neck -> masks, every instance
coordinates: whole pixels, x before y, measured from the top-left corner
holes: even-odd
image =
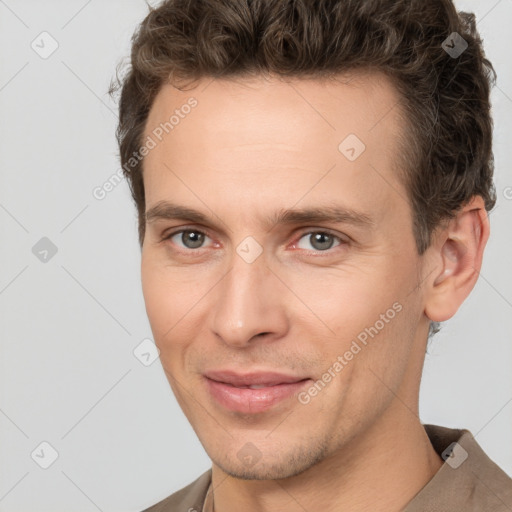
[[[241,510],[249,512],[268,512],[279,510],[290,512],[302,512],[306,510],[321,510],[325,512],[333,512],[343,510],[357,512],[389,512],[402,510],[431,479],[444,463],[433,448],[415,412],[399,400],[394,400],[385,413],[369,428],[359,433],[338,451],[301,474],[283,480],[242,480],[230,477],[214,464],[212,468],[212,481],[214,492],[214,512],[233,512]]]

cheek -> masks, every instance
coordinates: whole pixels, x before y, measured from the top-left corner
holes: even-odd
[[[170,273],[151,257],[143,257],[141,269],[141,281],[146,310],[147,315],[157,344],[161,350],[166,341],[172,338],[174,333],[180,326],[179,320],[183,317],[186,312],[187,297],[183,295],[187,293],[180,284],[171,278]]]
[[[360,268],[354,268],[347,265],[342,269],[325,272],[325,269],[320,269],[315,277],[315,269],[309,272],[290,274],[287,281],[300,302],[295,301],[294,311],[298,323],[303,323],[305,319],[310,319],[312,329],[325,330],[328,337],[340,340],[346,340],[355,336],[366,327],[372,325],[379,319],[379,315],[392,307],[393,301],[392,297],[398,294],[384,285],[389,279],[383,279],[382,272],[377,267],[366,269],[363,273]]]
[[[366,367],[382,366],[382,361],[389,361],[389,371],[395,362],[399,366],[403,354],[409,349],[407,339],[409,332],[405,301],[409,289],[406,276],[396,276],[391,280],[386,269],[375,266],[362,272],[356,269],[324,273],[317,279],[310,273],[307,278],[295,278],[290,286],[302,300],[301,304],[289,310],[293,313],[293,322],[309,331],[309,338],[318,342],[317,347],[321,347],[321,358],[325,369],[331,368],[341,356],[343,369],[339,371],[335,386],[344,386],[355,368],[359,367],[361,372]],[[368,376],[359,375],[358,379],[367,380]]]
[[[141,276],[141,282],[147,315],[151,325],[155,337],[159,337],[163,328],[163,322],[167,316],[166,312],[168,309],[170,297],[169,294],[165,293],[166,286],[158,276],[159,272],[147,257],[142,259]]]
[[[180,324],[178,323],[180,316],[179,303],[167,280],[163,279],[163,272],[156,267],[146,263],[142,265],[141,279],[146,311],[153,335],[154,341],[160,352],[160,361],[168,379],[176,372],[173,364],[178,364],[180,351],[180,346],[174,341],[178,339],[176,333]],[[175,393],[179,391],[170,379],[170,383]]]
[[[193,340],[198,339],[198,329],[204,324],[197,318],[203,314],[206,303],[204,297],[210,286],[200,286],[206,280],[195,275],[192,279],[183,269],[171,268],[162,263],[156,256],[148,255],[142,259],[141,272],[141,281],[147,316],[153,333],[155,343],[159,349],[161,361],[165,368],[174,372],[184,365]]]

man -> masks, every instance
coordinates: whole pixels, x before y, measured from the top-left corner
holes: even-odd
[[[147,510],[152,511],[263,512],[284,511],[512,511],[512,480],[486,456],[469,431],[422,424],[418,416],[418,394],[427,341],[440,323],[452,317],[476,284],[489,231],[487,213],[495,204],[489,95],[494,69],[484,55],[472,15],[457,12],[450,1],[374,0],[202,0],[168,0],[150,11],[133,40],[131,67],[122,84],[118,136],[122,164],[138,209],[143,291],[148,315],[164,371],[178,401],[212,461],[212,468],[190,485]]]

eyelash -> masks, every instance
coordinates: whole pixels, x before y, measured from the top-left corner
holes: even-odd
[[[317,250],[306,251],[307,253],[315,255],[323,254],[332,255],[334,249],[348,244],[348,240],[344,240],[339,236],[328,230],[324,229],[317,229],[308,231],[302,232],[297,240],[293,245],[297,245],[300,240],[306,235],[317,234],[325,234],[334,238],[340,242],[339,244],[329,249],[323,251]],[[184,227],[163,236],[161,240],[163,242],[168,241],[176,235],[188,231],[192,231],[206,236],[212,239],[207,232],[191,227]],[[201,249],[206,249],[202,247],[195,249],[179,249],[179,252],[185,252],[189,254],[194,252],[198,253],[202,252]]]

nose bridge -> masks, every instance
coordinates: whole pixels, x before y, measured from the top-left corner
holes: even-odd
[[[249,245],[249,250],[244,252],[245,247],[242,242],[233,255],[231,262],[231,268],[219,284],[213,307],[212,330],[227,344],[242,347],[248,344],[253,337],[262,333],[280,333],[284,327],[284,310],[275,298],[280,295],[276,289],[279,283],[267,267],[267,263],[263,252],[253,260],[246,256],[253,250]]]

